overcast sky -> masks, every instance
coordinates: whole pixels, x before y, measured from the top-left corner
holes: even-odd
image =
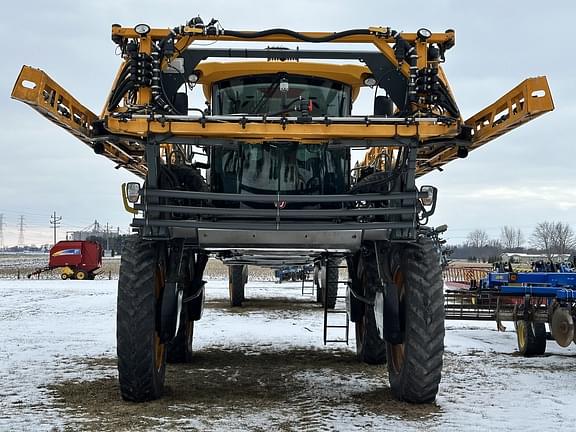
[[[466,119],[527,77],[547,74],[557,109],[471,153],[467,160],[457,160],[446,166],[444,172],[426,175],[421,182],[436,185],[440,190],[438,206],[432,224],[449,224],[448,239],[455,243],[463,241],[470,230],[483,228],[496,238],[502,225],[520,226],[528,236],[538,221],[558,220],[570,223],[576,230],[576,151],[572,130],[576,121],[576,63],[572,54],[576,4],[571,2],[499,1],[468,2],[444,0],[408,2],[321,0],[207,2],[143,0],[55,1],[49,2],[37,0],[3,3],[0,27],[4,58],[0,62],[0,147],[0,214],[4,214],[4,241],[7,246],[16,244],[18,237],[18,217],[24,215],[26,244],[51,242],[50,216],[54,210],[63,217],[59,238],[64,238],[64,232],[86,227],[96,219],[127,232],[131,218],[122,208],[119,184],[135,179],[128,172],[114,169],[113,163],[95,153],[71,135],[55,126],[25,105],[8,98],[22,64],[41,68],[94,112],[99,113],[120,62],[110,38],[111,24],[116,23],[131,27],[143,21],[155,27],[176,27],[199,13],[206,21],[215,16],[226,29],[253,30],[280,27],[309,31],[335,31],[381,25],[404,31],[414,31],[424,26],[438,33],[450,28],[456,29],[456,46],[448,52],[445,68],[462,113]]]

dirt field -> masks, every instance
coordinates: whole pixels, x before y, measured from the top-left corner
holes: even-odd
[[[368,426],[366,418],[395,414],[414,421],[430,416],[439,411],[437,406],[408,407],[393,400],[383,378],[381,369],[359,365],[350,352],[297,349],[256,355],[238,350],[211,348],[198,353],[193,365],[172,365],[167,376],[166,396],[161,400],[144,405],[118,403],[119,396],[115,372],[115,361],[108,359],[91,360],[89,367],[107,371],[108,377],[85,382],[71,381],[48,386],[57,401],[54,405],[76,414],[81,419],[84,430],[123,430],[131,428],[157,428],[167,425],[185,424],[188,428],[202,430],[223,430],[225,425],[235,424],[238,429],[291,431],[298,430],[336,430],[339,417],[358,418],[358,425]]]
[[[13,253],[0,253],[0,279],[25,279],[27,275],[39,268],[47,266],[49,257],[48,254],[30,253],[31,254]],[[104,257],[102,267],[98,272],[96,279],[118,279],[119,268],[121,256],[115,257]],[[227,268],[219,261],[215,259],[210,259],[207,265],[205,273],[207,278],[216,279],[220,279],[227,278]],[[250,266],[249,270],[250,280],[274,280],[273,270],[264,268]],[[33,277],[33,279],[60,279],[60,272],[57,268]]]

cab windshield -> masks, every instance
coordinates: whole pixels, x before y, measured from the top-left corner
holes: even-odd
[[[229,193],[268,194],[280,193],[287,194],[333,194],[344,193],[346,189],[349,157],[346,149],[328,148],[324,145],[277,142],[275,143],[243,144],[235,148],[216,148],[213,155],[214,167],[212,174],[217,191]]]
[[[351,111],[350,97],[351,93],[350,86],[339,82],[325,79],[280,73],[272,75],[263,75],[235,78],[218,82],[213,87],[213,114],[227,115],[232,114],[265,114],[270,116],[291,115],[297,115],[304,106],[311,116],[349,116]]]

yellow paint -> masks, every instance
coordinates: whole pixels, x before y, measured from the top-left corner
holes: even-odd
[[[424,144],[431,140],[452,139],[458,136],[464,124],[475,131],[468,149],[473,150],[544,113],[555,109],[546,77],[529,78],[465,122],[460,118],[448,125],[431,122],[423,122],[416,124],[313,124],[289,124],[284,127],[275,123],[248,122],[243,126],[236,122],[207,123],[203,126],[196,121],[157,121],[146,119],[119,120],[112,117],[105,107],[99,117],[79,102],[41,70],[24,66],[13,89],[12,98],[22,101],[93,148],[95,144],[93,125],[98,120],[103,120],[106,129],[115,138],[100,140],[104,156],[143,178],[147,171],[143,156],[142,141],[151,134],[171,134],[175,136],[206,138],[221,138],[251,143],[278,140],[317,144],[342,139],[372,140],[401,137],[412,138]],[[203,85],[205,95],[210,99],[211,85],[216,82],[234,77],[284,72],[293,74],[331,79],[350,85],[355,99],[366,75],[371,73],[367,67],[358,65],[284,61],[220,62],[203,62],[198,65],[201,74],[199,83]],[[369,34],[343,37],[330,43],[371,43],[406,77],[409,73],[407,62],[398,66],[392,46],[395,42],[387,27],[369,27]],[[255,38],[234,37],[226,34],[215,36],[204,35],[202,29],[186,27],[184,35],[175,38],[176,56],[195,41],[288,42],[298,42],[293,36],[278,34]],[[416,175],[421,176],[457,158],[457,147],[444,148],[424,145],[419,148]],[[131,28],[112,27],[112,35],[138,40],[141,53],[150,53],[153,41],[158,41],[170,35],[170,29],[152,29],[148,35],[141,37]],[[454,43],[454,32],[434,33],[426,42],[419,42],[415,33],[402,33],[401,37],[410,43],[415,43],[418,55],[418,67],[428,66],[427,48],[430,43]],[[383,170],[386,160],[396,158],[397,148],[370,148],[361,166],[374,165]],[[151,90],[143,87],[138,93],[138,103],[145,105],[150,102]],[[303,32],[306,37],[324,37],[334,34],[327,32]],[[443,69],[439,67],[439,77],[452,93]],[[171,146],[162,144],[162,154],[169,154]],[[126,111],[125,107],[118,107],[117,112]],[[133,212],[134,208],[128,206],[127,211]]]
[[[237,77],[273,74],[280,72],[297,75],[311,76],[338,81],[352,86],[352,97],[354,101],[363,85],[364,76],[372,75],[370,69],[365,66],[346,64],[341,65],[325,63],[278,61],[251,61],[249,62],[210,62],[200,63],[197,68],[201,73],[199,83],[203,85],[203,90],[207,99],[211,100],[211,88],[214,83],[219,81]]]

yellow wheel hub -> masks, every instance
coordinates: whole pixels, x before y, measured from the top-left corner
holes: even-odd
[[[522,320],[517,322],[517,327],[516,329],[518,341],[518,346],[520,351],[522,351],[526,350],[527,346],[527,332],[528,330],[526,326],[526,322]]]

